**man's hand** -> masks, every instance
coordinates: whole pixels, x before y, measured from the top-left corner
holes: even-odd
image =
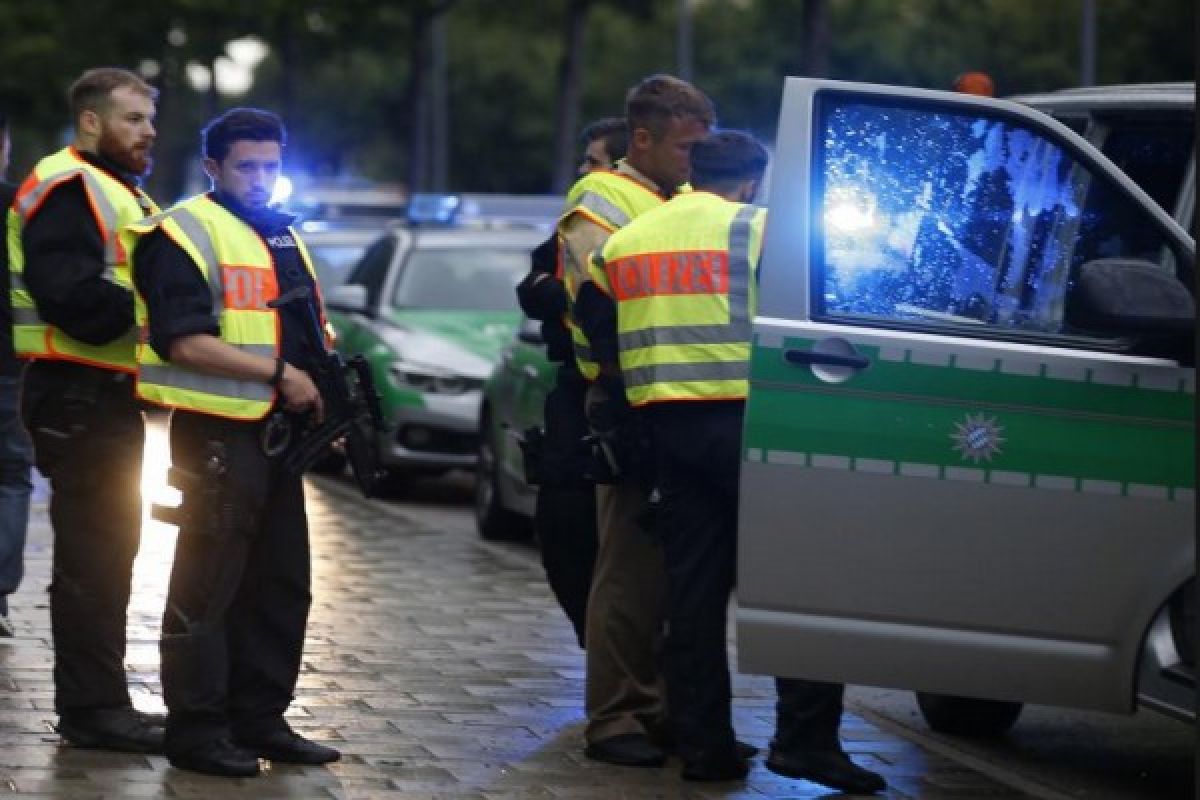
[[[286,362],[279,386],[279,390],[283,397],[285,410],[295,412],[312,411],[318,424],[324,421],[324,409],[321,395],[308,373],[293,366]]]

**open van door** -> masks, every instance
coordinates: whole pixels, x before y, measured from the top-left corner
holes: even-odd
[[[1001,700],[1131,710],[1144,640],[1170,598],[1194,576],[1194,242],[1175,220],[1081,137],[1038,111],[1006,101],[924,90],[790,78],[785,85],[771,184],[745,428],[739,525],[738,584],[739,667],[745,671]]]

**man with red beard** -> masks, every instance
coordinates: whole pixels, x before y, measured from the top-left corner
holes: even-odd
[[[101,67],[85,72],[68,91],[75,132],[73,144],[42,159],[21,185],[7,219],[15,352],[28,362],[23,374],[21,415],[34,443],[36,466],[51,482],[50,516],[55,536],[50,602],[54,652],[55,705],[60,735],[76,746],[135,752],[159,752],[163,741],[162,721],[133,709],[124,672],[126,617],[134,558],[139,545],[141,512],[139,491],[144,433],[139,403],[134,396],[135,352],[134,300],[127,256],[117,239],[120,228],[158,210],[138,184],[151,167],[156,91],[131,71]]]

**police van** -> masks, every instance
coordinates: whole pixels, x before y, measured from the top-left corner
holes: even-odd
[[[739,667],[745,671],[915,690],[928,721],[937,729],[968,734],[998,733],[1014,723],[1024,702],[1128,712],[1140,704],[1192,720],[1195,712],[1195,242],[1188,230],[1195,207],[1194,87],[1190,85],[1084,90],[1005,100],[906,88],[791,78],[785,84],[769,198],[745,427],[739,524],[738,583]]]

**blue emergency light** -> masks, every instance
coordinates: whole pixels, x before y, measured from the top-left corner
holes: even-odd
[[[461,207],[461,199],[458,195],[417,193],[410,197],[406,212],[409,222],[413,224],[450,224],[454,223]]]

